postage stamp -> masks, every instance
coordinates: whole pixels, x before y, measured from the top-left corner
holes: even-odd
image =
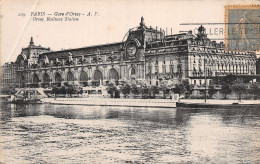
[[[226,50],[229,51],[259,51],[260,49],[260,5],[231,5],[233,6],[227,5],[229,6],[225,6],[225,40]]]

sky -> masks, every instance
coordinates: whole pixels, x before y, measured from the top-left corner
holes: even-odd
[[[103,44],[123,41],[124,36],[130,28],[137,27],[143,15],[146,26],[158,27],[168,31],[169,35],[172,27],[173,34],[177,34],[181,31],[193,30],[193,34],[200,25],[181,25],[187,23],[223,23],[225,18],[224,6],[230,4],[259,4],[259,1],[236,1],[232,0],[228,1],[216,1],[201,0],[193,1],[185,0],[183,1],[179,0],[173,1],[167,0],[163,1],[147,0],[138,1],[136,0],[121,0],[117,1],[111,0],[105,1],[87,0],[89,1],[77,0],[11,0],[1,0],[1,34],[0,42],[1,54],[1,64],[8,62],[15,61],[21,50],[29,45],[30,37],[33,37],[35,45],[40,45],[44,47],[49,47],[54,51],[63,49],[78,48],[93,45]],[[220,28],[224,29],[224,25],[205,25],[209,38],[225,38]],[[74,16],[79,21],[46,21],[47,17],[65,18],[65,16],[54,16],[55,11],[57,13],[80,13],[80,16]],[[34,16],[35,12],[45,12],[45,16]],[[39,21],[35,18],[44,18],[44,21]],[[87,16],[90,11],[93,16]]]

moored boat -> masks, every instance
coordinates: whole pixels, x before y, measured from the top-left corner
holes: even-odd
[[[260,108],[260,103],[259,101],[245,100],[241,101],[223,100],[212,100],[214,101],[209,101],[205,103],[201,102],[191,102],[193,101],[187,102],[189,101],[183,102],[176,102],[176,107],[179,108],[194,108],[198,109],[200,108],[217,109],[228,109],[232,108],[233,109],[250,108]]]
[[[127,99],[119,98],[96,98],[86,97],[84,98],[46,98],[42,100],[42,102],[54,104],[58,104],[77,105],[92,105],[97,106],[95,105],[102,106],[122,106],[141,107],[153,107],[168,108],[172,108],[176,107],[176,104],[174,100],[170,99],[133,99],[125,98]]]
[[[69,97],[52,97],[42,99],[42,102],[47,103],[55,104],[76,105],[92,105],[97,106],[95,105],[102,106],[122,106],[141,107],[147,107],[172,108],[176,107],[176,101],[174,101],[178,99],[178,96],[176,95],[171,99],[144,99],[138,98],[140,99],[132,98],[110,98],[105,87],[84,87],[83,89],[83,93],[74,97],[72,95]]]

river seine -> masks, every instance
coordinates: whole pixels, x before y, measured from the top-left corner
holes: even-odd
[[[120,107],[81,106],[73,105],[52,105],[48,104],[30,105],[1,104],[0,142],[1,146],[0,157],[0,163],[5,163],[9,164],[18,163],[60,163],[64,164],[69,163],[260,163],[259,153],[260,149],[260,112],[256,109],[216,109],[206,110],[198,109],[194,110],[172,108],[171,109]]]

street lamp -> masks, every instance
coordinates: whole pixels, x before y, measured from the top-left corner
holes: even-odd
[[[207,81],[206,72],[207,72],[206,67],[206,51],[204,46],[204,53],[205,51],[204,56],[204,70],[205,84],[205,104],[206,102],[207,90],[206,85],[207,87],[207,83],[206,79]]]

